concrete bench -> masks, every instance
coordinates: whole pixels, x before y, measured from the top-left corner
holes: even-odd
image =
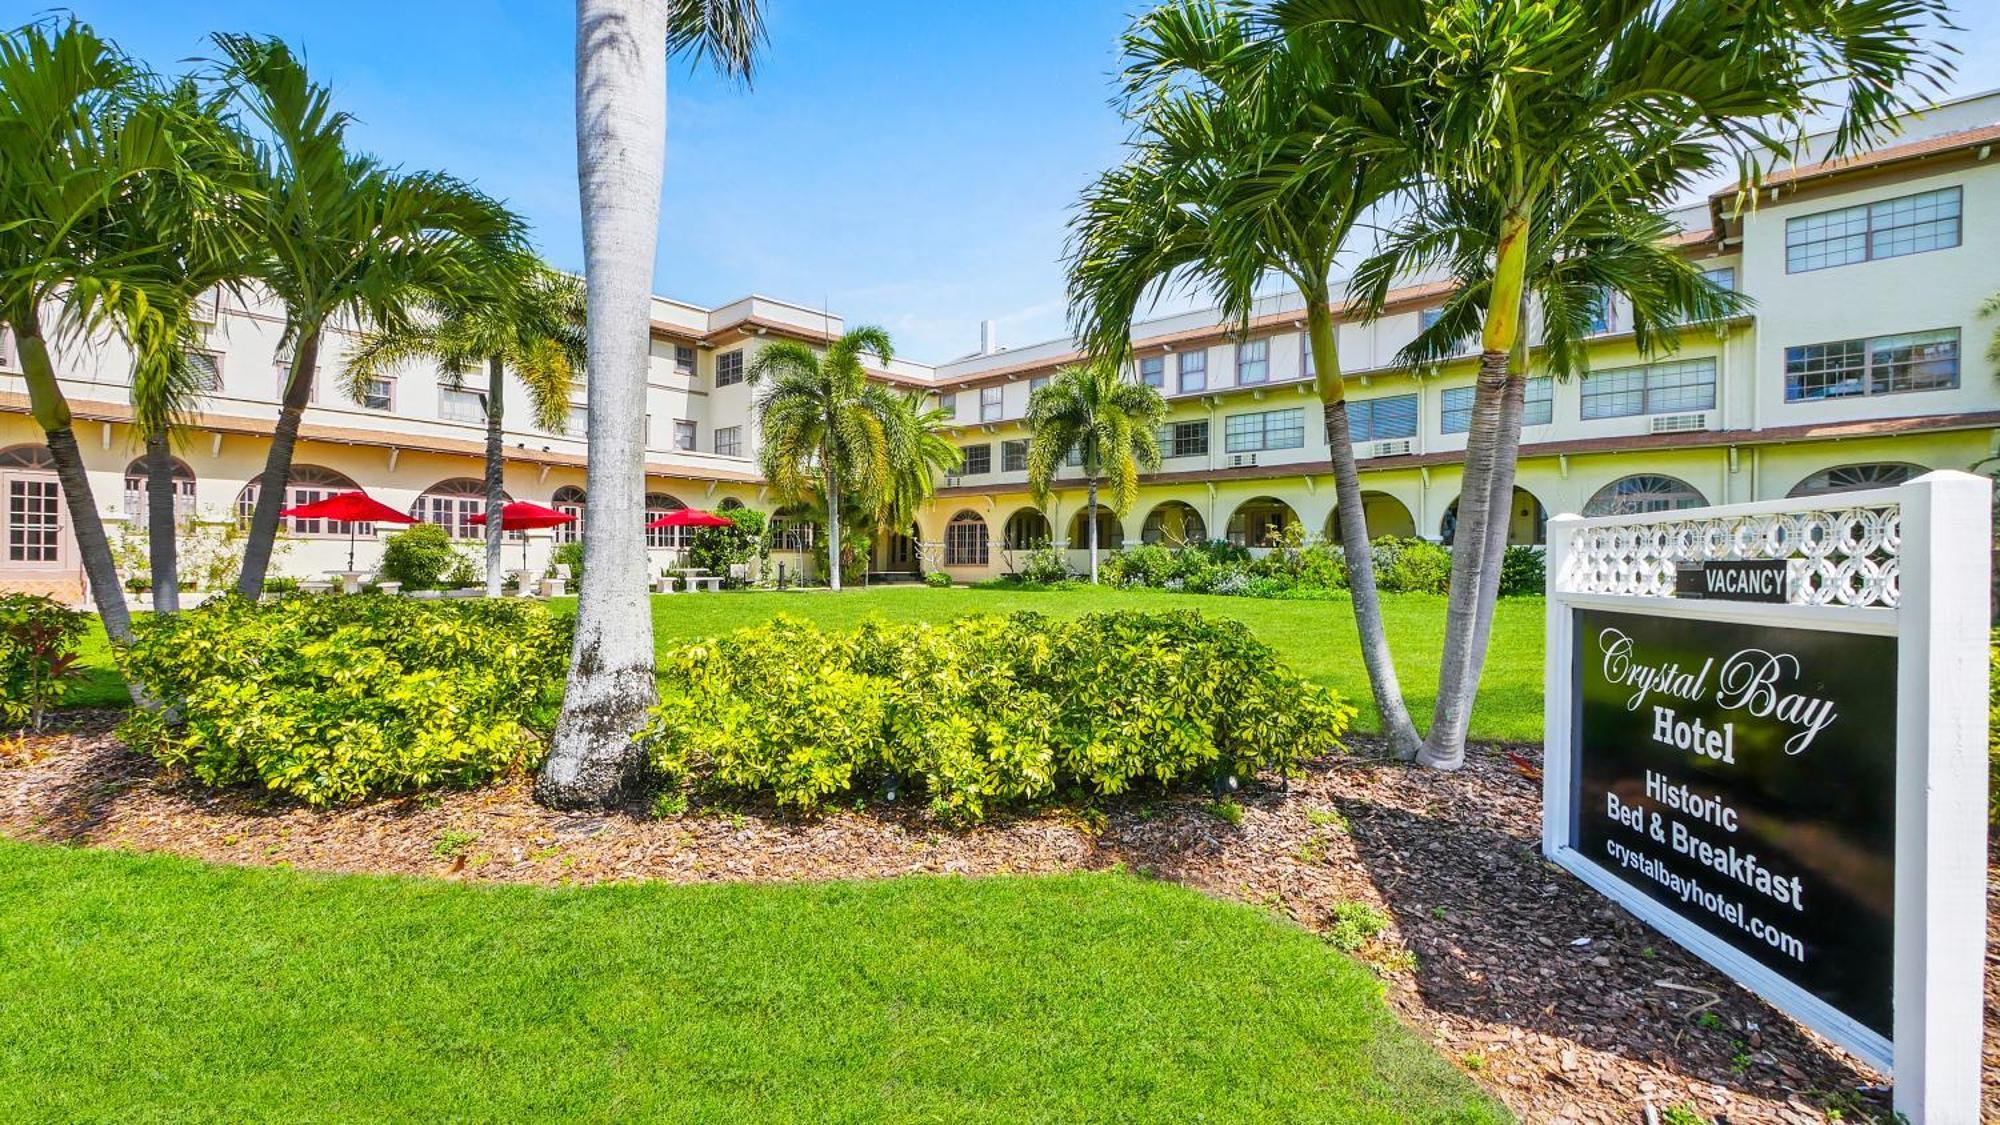
[[[691,591],[696,589],[717,594],[721,590],[723,579],[718,576],[706,576],[702,577],[692,577],[688,579]]]
[[[664,594],[673,594],[677,593],[678,578],[671,575],[660,575],[655,579],[653,588],[655,593]]]

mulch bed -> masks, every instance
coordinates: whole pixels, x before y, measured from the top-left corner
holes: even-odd
[[[1682,1103],[1719,1122],[1819,1122],[1834,1108],[1854,1122],[1879,1113],[1878,1076],[1675,947],[1539,856],[1540,792],[1533,748],[1476,747],[1464,772],[1445,776],[1372,759],[1376,747],[1356,739],[1353,757],[1324,760],[1290,787],[1258,785],[1241,794],[1241,824],[1216,816],[1204,795],[1123,801],[1096,812],[1057,811],[962,831],[945,830],[914,809],[880,805],[806,821],[754,806],[653,819],[640,807],[581,817],[536,806],[524,782],[322,813],[203,790],[161,772],[110,736],[111,714],[68,714],[66,729],[0,746],[0,835],[172,853],[218,862],[447,877],[472,882],[580,884],[639,879],[685,882],[1047,872],[1120,866],[1281,912],[1313,931],[1328,931],[1336,905],[1361,900],[1387,911],[1393,924],[1358,952],[1386,978],[1390,1003],[1410,1023],[1529,1122],[1637,1122]],[[1988,973],[1986,1113],[2000,1120],[2000,974]]]

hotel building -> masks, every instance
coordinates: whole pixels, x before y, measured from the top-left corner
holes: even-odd
[[[1601,514],[1818,494],[1897,481],[1932,468],[1993,472],[2000,449],[2000,376],[1984,352],[2000,319],[1979,312],[2000,284],[2000,91],[1940,104],[1876,150],[1830,164],[1812,158],[1768,174],[1752,203],[1727,190],[1676,214],[1680,249],[1713,279],[1752,298],[1751,308],[1722,325],[1687,328],[1671,351],[1639,354],[1621,301],[1608,301],[1593,339],[1587,377],[1530,379],[1510,537],[1539,543],[1549,513]],[[1261,302],[1246,334],[1210,309],[1138,323],[1130,377],[1159,386],[1171,408],[1160,434],[1164,460],[1127,514],[1097,513],[1103,546],[1226,538],[1255,548],[1292,523],[1329,536],[1336,502],[1297,295]],[[935,366],[898,360],[873,374],[898,386],[928,389],[951,414],[966,461],[908,533],[877,542],[870,569],[886,576],[942,567],[961,580],[1005,573],[1031,545],[1052,541],[1081,568],[1088,524],[1081,477],[1063,477],[1044,508],[1026,490],[1027,396],[1060,366],[1081,358],[1068,339],[1002,350],[988,332],[979,353]],[[660,297],[653,300],[647,426],[648,510],[781,506],[757,473],[756,392],[744,376],[758,349],[775,338],[821,344],[843,332],[841,317],[754,295],[712,310]],[[476,380],[459,390],[433,370],[411,366],[351,402],[339,388],[348,331],[335,331],[324,348],[289,487],[294,504],[351,487],[475,539],[468,517],[482,511],[483,409]],[[1419,280],[1395,291],[1377,320],[1342,319],[1338,334],[1370,534],[1452,538],[1474,371],[1471,354],[1419,375],[1393,361],[1439,307],[1446,286]],[[200,360],[212,388],[177,448],[180,501],[188,518],[217,524],[247,513],[254,501],[289,357],[279,350],[282,310],[225,293],[211,303]],[[52,468],[31,418],[11,339],[0,333],[0,587],[84,597],[80,568]],[[55,351],[100,509],[114,540],[144,525],[139,442],[128,421],[129,355],[116,340],[91,339]],[[582,383],[564,433],[533,430],[524,391],[508,385],[507,495],[581,513],[587,487]],[[345,568],[348,528],[293,520],[275,571],[307,577]],[[809,569],[810,526],[778,520],[771,565]],[[535,568],[575,525],[524,540]],[[362,528],[358,565],[371,567],[390,528]],[[658,563],[672,562],[678,532],[650,532]]]

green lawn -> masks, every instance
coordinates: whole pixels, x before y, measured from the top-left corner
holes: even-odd
[[[1364,671],[1359,661],[1351,608],[1347,602],[1289,601],[1104,589],[1042,592],[901,586],[856,591],[657,596],[653,600],[656,637],[661,645],[714,634],[788,612],[833,627],[849,627],[872,615],[895,620],[942,620],[972,612],[1004,613],[1027,608],[1065,617],[1099,609],[1186,609],[1243,620],[1310,678],[1333,687],[1362,710],[1357,725],[1370,731],[1378,726]],[[1489,658],[1472,724],[1473,738],[1538,742],[1542,731],[1544,610],[1541,598],[1509,598],[1499,602]],[[1386,623],[1407,700],[1420,725],[1427,725],[1434,699],[1445,606],[1442,596],[1386,594],[1382,599]],[[100,632],[93,635],[85,654],[92,672],[70,695],[72,705],[119,705],[126,697]]]
[[[0,1117],[9,1120],[683,1120],[844,1121],[1301,1120],[1355,1122],[1488,1122],[1509,1118],[1390,1015],[1373,974],[1289,923],[1168,884],[1111,874],[969,880],[918,877],[865,884],[676,886],[649,884],[554,890],[214,867],[173,859],[0,841]]]

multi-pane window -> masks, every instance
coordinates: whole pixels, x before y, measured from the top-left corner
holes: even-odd
[[[684,548],[694,529],[686,527],[646,528],[645,535],[648,548]],[[649,524],[675,511],[687,507],[684,503],[669,494],[647,492],[645,496],[645,522]]]
[[[714,452],[719,455],[728,456],[742,456],[742,426],[730,426],[716,428],[714,435]]]
[[[339,493],[358,489],[358,485],[343,474],[317,466],[294,464],[282,507],[293,508],[316,502]],[[357,524],[312,518],[286,517],[280,524],[288,533],[297,536],[316,536],[347,537],[351,532],[364,536],[373,535],[374,524],[368,523]],[[238,493],[236,509],[239,522],[247,526],[253,516],[261,491],[261,479],[254,479]],[[413,507],[412,514],[422,519],[422,512]]]
[[[1036,391],[1047,385],[1050,382],[1051,376],[1041,375],[1043,376],[1032,376],[1029,381],[1029,388],[1031,396]]]
[[[1736,288],[1735,281],[1735,269],[1731,267],[1716,267],[1700,271],[1700,276],[1720,289],[1733,292]]]
[[[1301,370],[1305,378],[1313,378],[1316,374],[1316,364],[1313,352],[1310,333],[1302,333],[1300,337],[1301,341]]]
[[[0,369],[15,369],[17,365],[14,348],[13,333],[9,330],[0,328]]]
[[[1178,391],[1184,393],[1202,391],[1206,386],[1207,354],[1204,349],[1181,353],[1177,357]]]
[[[955,393],[939,395],[938,408],[947,415],[955,418],[957,397]]]
[[[485,413],[481,395],[470,390],[445,386],[439,386],[439,417],[444,420],[474,422],[484,421]]]
[[[439,483],[420,496],[410,513],[415,518],[444,527],[453,538],[466,539],[484,538],[484,523],[473,523],[473,518],[484,513],[486,505],[486,489],[483,481],[467,478],[457,478]]]
[[[7,480],[8,559],[13,563],[61,563],[63,503],[59,484],[56,479],[18,476]]]
[[[1446,434],[1469,432],[1476,390],[1473,385],[1445,389],[1441,395],[1440,432]],[[1522,420],[1523,426],[1542,425],[1552,423],[1552,379],[1548,377],[1538,377],[1527,380],[1524,397]]]
[[[1959,332],[1954,329],[1832,342],[1787,348],[1785,354],[1785,396],[1788,403],[1957,387],[1959,379]]]
[[[1003,412],[1003,387],[997,385],[980,389],[979,398],[980,422],[991,422],[1000,420]]]
[[[1026,471],[1029,444],[1028,440],[1006,440],[1001,443],[1002,470],[1008,472]]]
[[[1139,382],[1144,385],[1164,390],[1165,382],[1165,355],[1142,357],[1138,362],[1138,369]]]
[[[1351,441],[1355,443],[1415,437],[1418,426],[1418,395],[1412,393],[1349,401],[1348,408]]]
[[[1788,219],[1786,226],[1787,272],[1796,273],[1959,246],[1962,234],[1962,192],[1957,186]]]
[[[391,380],[386,378],[371,378],[366,382],[359,404],[366,409],[381,411],[389,411],[393,409],[393,385]]]
[[[588,412],[585,406],[572,404],[567,410],[563,432],[564,436],[579,438],[586,436],[588,432]]]
[[[1581,392],[1581,418],[1587,420],[1655,414],[1711,410],[1716,404],[1716,366],[1713,358],[1701,358],[1595,371],[1584,377]]]
[[[1233,415],[1225,418],[1225,452],[1232,453],[1299,448],[1304,445],[1304,411],[1300,408]]]
[[[586,495],[583,489],[573,486],[564,486],[557,489],[552,498],[551,505],[556,511],[574,517],[570,522],[554,527],[554,536],[557,543],[576,543],[582,541],[583,525],[586,509]]]
[[[696,373],[696,349],[690,346],[676,344],[674,348],[674,364],[676,372],[683,375],[692,376]],[[740,353],[736,353],[738,357],[740,365]]]
[[[1441,306],[1419,310],[1419,333],[1429,331],[1442,317],[1444,310]]]
[[[220,391],[222,387],[221,360],[217,353],[198,350],[189,350],[185,356],[190,374],[196,386],[207,391]]]
[[[1164,458],[1182,458],[1208,455],[1210,427],[1207,419],[1174,422],[1160,427],[1157,440]]]
[[[744,377],[744,359],[742,349],[716,355],[716,365],[715,386],[719,388],[734,385],[742,382]]]
[[[1237,385],[1252,385],[1266,383],[1269,379],[1269,338],[1241,342],[1237,347],[1236,370]]]
[[[680,451],[695,451],[698,447],[696,421],[676,418],[673,429],[674,449]]]
[[[991,472],[992,448],[990,442],[961,447],[963,462],[959,472],[963,474],[983,474]]]
[[[985,521],[973,511],[962,511],[953,517],[947,528],[945,548],[945,564],[949,566],[987,565],[989,558],[989,533]]]
[[[142,528],[147,526],[150,508],[149,485],[149,468],[146,458],[140,457],[126,467],[124,481],[124,509],[131,526]],[[172,458],[170,477],[172,483],[174,519],[178,522],[184,522],[194,515],[196,480],[190,467],[177,458]]]

